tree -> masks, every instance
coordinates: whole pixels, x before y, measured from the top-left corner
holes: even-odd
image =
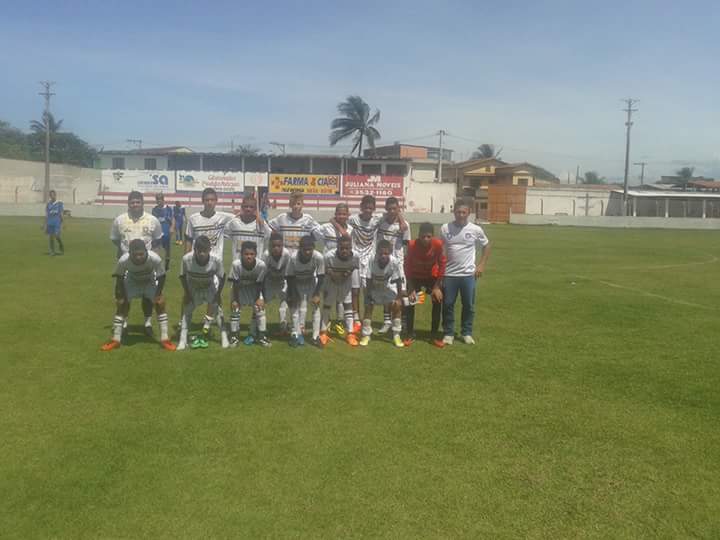
[[[246,144],[244,145],[239,145],[235,148],[234,153],[244,157],[249,157],[256,156],[260,154],[260,149],[252,146],[251,144]]]
[[[48,112],[49,113],[43,113],[43,117],[41,121],[34,120],[30,122],[30,128],[32,133],[40,133],[44,134],[46,127],[46,120],[49,120],[50,134],[53,135],[59,132],[62,125],[63,119],[56,121],[52,113]]]
[[[0,120],[0,157],[9,159],[28,160],[32,159],[30,147],[28,143],[27,136],[20,130],[12,126],[7,122]]]
[[[349,96],[345,101],[338,104],[337,109],[342,116],[334,119],[331,123],[331,132],[329,137],[330,145],[334,146],[342,140],[353,136],[353,145],[351,154],[357,149],[359,158],[362,154],[363,137],[374,151],[375,141],[381,137],[380,133],[375,127],[380,118],[380,111],[376,109],[374,114],[370,115],[370,107],[360,96]]]
[[[694,175],[694,167],[684,167],[676,171],[676,175],[678,178],[680,184],[682,185],[683,191],[686,191],[688,182],[692,180]]]
[[[598,173],[594,171],[588,171],[584,173],[584,177],[582,181],[583,184],[605,184],[606,182],[605,177],[600,177]]]
[[[473,154],[472,153],[471,159],[482,159],[499,158],[502,148],[496,151],[495,145],[489,144],[481,144]]]
[[[4,158],[34,161],[44,161],[45,136],[44,129],[44,124],[40,124],[41,130],[34,129],[31,133],[27,134],[0,119],[0,157]],[[54,163],[62,163],[88,167],[92,167],[97,156],[96,150],[75,134],[67,132],[56,132],[51,139],[50,161]],[[51,118],[51,129],[60,127],[61,122],[55,122]]]

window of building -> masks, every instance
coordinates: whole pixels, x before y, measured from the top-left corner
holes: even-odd
[[[479,204],[479,208],[482,210],[486,210],[488,207],[488,203],[486,202],[480,202]]]
[[[522,186],[527,186],[528,184],[528,179],[526,178],[521,178],[517,180],[517,185]]]
[[[144,169],[147,170],[156,170],[157,168],[157,162],[156,158],[145,158],[144,161]]]
[[[380,164],[361,164],[361,173],[371,175],[377,175],[381,174],[381,168],[382,168]]]
[[[116,158],[112,158],[112,168],[115,169],[124,169],[125,167],[125,158],[123,157],[114,157]]]
[[[406,165],[398,165],[388,164],[386,167],[386,174],[392,176],[406,176]]]

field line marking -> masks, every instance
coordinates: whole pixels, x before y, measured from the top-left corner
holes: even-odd
[[[712,264],[720,260],[718,257],[713,256],[712,258],[706,261],[702,261],[686,263],[671,264],[667,265],[647,266],[619,267],[618,270],[645,270],[666,269],[679,268],[683,267],[698,266]]]

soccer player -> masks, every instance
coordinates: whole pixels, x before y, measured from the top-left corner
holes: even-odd
[[[365,310],[361,338],[358,345],[365,346],[369,344],[372,331],[372,316],[374,305],[386,306],[392,317],[393,344],[397,347],[405,347],[400,335],[402,328],[401,318],[402,299],[405,295],[403,288],[403,275],[398,260],[391,255],[392,247],[388,240],[379,240],[377,246],[376,254],[372,257],[366,270]]]
[[[352,242],[350,236],[344,235],[337,240],[337,248],[331,250],[324,255],[325,274],[324,287],[324,298],[322,314],[322,330],[319,340],[320,346],[324,346],[330,341],[327,333],[330,323],[331,307],[340,305],[343,309],[346,340],[349,345],[358,346],[357,336],[353,333],[353,298],[357,298],[357,292],[360,286],[359,269],[359,258],[352,250]]]
[[[175,231],[176,245],[182,245],[184,240],[184,230],[186,215],[186,211],[184,207],[182,207],[180,201],[176,201],[173,210],[173,214],[175,226]]]
[[[314,249],[314,241],[312,236],[305,236],[300,239],[299,249],[296,254],[289,259],[286,276],[288,291],[288,297],[293,326],[290,342],[291,348],[305,345],[303,333],[307,312],[308,302],[312,304],[312,336],[313,344],[320,347],[323,345],[319,341],[321,317],[320,303],[325,271],[323,256]]]
[[[301,238],[311,235],[315,229],[320,225],[311,215],[303,213],[303,196],[302,192],[292,192],[289,198],[289,205],[290,211],[279,215],[269,221],[269,225],[272,230],[278,232],[283,235],[284,245],[290,252],[294,256],[298,250]]]
[[[144,212],[144,199],[143,194],[137,191],[131,191],[128,196],[128,211],[116,217],[111,228],[110,238],[117,249],[117,258],[128,252],[130,240],[139,239],[143,240],[148,251],[156,251],[161,242],[163,234],[162,227],[158,219],[150,214]],[[142,307],[145,318],[144,327],[146,335],[152,336],[152,312],[153,306],[151,301],[143,297],[142,302]]]
[[[191,344],[191,348],[207,348],[211,323],[218,317],[221,331],[221,343],[223,348],[228,348],[229,342],[222,317],[218,312],[221,295],[225,282],[225,276],[222,261],[216,256],[212,254],[212,245],[207,236],[201,235],[194,237],[194,250],[185,254],[182,259],[180,279],[184,291],[180,338],[177,349],[182,350],[187,348],[188,331],[191,324],[194,309],[200,305],[207,304],[207,310],[204,321],[202,334],[195,337]]]
[[[230,221],[235,217],[234,214],[215,210],[218,199],[216,191],[212,188],[205,188],[201,195],[203,206],[203,210],[191,215],[187,221],[185,240],[185,252],[188,253],[192,250],[195,239],[201,235],[207,237],[211,244],[212,254],[222,263],[223,259],[224,237],[225,228]]]
[[[257,245],[251,241],[244,241],[240,250],[241,254],[240,258],[233,261],[229,279],[233,282],[232,291],[232,306],[230,347],[236,347],[239,343],[239,330],[241,318],[241,307],[249,307],[253,310],[248,335],[243,342],[247,345],[258,344],[267,348],[271,345],[266,336],[266,320],[263,288],[266,266],[263,260],[257,258]]]
[[[116,279],[115,294],[117,306],[116,314],[113,320],[113,338],[102,346],[101,350],[109,351],[120,347],[124,323],[128,315],[131,300],[135,298],[145,298],[152,302],[155,307],[161,335],[161,345],[165,350],[173,351],[177,348],[168,338],[168,318],[165,307],[165,301],[162,294],[166,278],[165,269],[161,257],[152,251],[148,252],[143,239],[132,239],[129,244],[129,252],[122,255],[118,261],[113,275]]]
[[[225,228],[224,235],[232,241],[232,260],[235,261],[241,258],[241,246],[247,241],[254,242],[257,247],[257,253],[262,254],[265,249],[265,238],[270,235],[272,231],[265,221],[259,215],[256,200],[252,194],[245,194],[242,199],[240,215],[233,218]]]
[[[469,223],[470,203],[465,200],[457,200],[454,206],[454,221],[442,226],[440,236],[443,242],[447,260],[445,275],[443,279],[444,296],[443,303],[444,337],[440,346],[452,345],[454,341],[454,307],[459,292],[462,302],[461,325],[461,338],[464,343],[472,346],[475,342],[472,336],[476,280],[481,277],[490,254],[490,243],[482,228],[474,223]],[[477,247],[481,248],[481,258],[476,263]]]
[[[156,205],[152,210],[152,215],[157,218],[161,225],[163,235],[161,241],[165,256],[165,266],[166,272],[169,268],[170,262],[170,253],[171,239],[173,220],[173,209],[168,205],[165,202],[163,193],[157,193],[155,197],[156,199]]]
[[[351,235],[354,252],[358,255],[360,264],[360,273],[361,287],[364,289],[366,285],[365,278],[369,262],[376,250],[377,232],[378,225],[383,216],[375,214],[376,206],[376,199],[371,195],[367,195],[362,198],[360,206],[360,213],[351,216],[348,220],[348,224],[352,227],[352,231]],[[354,305],[354,330],[357,332],[360,325],[359,305]]]
[[[415,308],[419,293],[423,290],[431,295],[432,303],[431,338],[435,343],[439,338],[438,333],[442,309],[442,278],[445,272],[446,258],[444,253],[442,240],[433,237],[435,227],[430,223],[422,223],[419,228],[419,234],[417,239],[408,241],[407,255],[404,262],[409,304],[405,308],[405,318],[406,322],[404,343],[407,347],[412,344],[416,338],[414,330]]]
[[[287,294],[286,276],[288,264],[291,258],[290,252],[283,245],[283,236],[278,232],[272,232],[269,238],[269,250],[263,254],[263,260],[266,266],[266,270],[264,286],[264,300],[266,305],[276,298],[279,300],[279,315],[281,328],[280,335],[287,335],[288,331],[287,324]]]
[[[62,202],[57,200],[55,190],[49,190],[49,200],[46,205],[45,220],[42,228],[44,229],[49,239],[49,256],[64,255],[64,246],[61,237],[61,232],[63,220],[64,206]],[[58,243],[59,251],[55,252],[55,240]]]

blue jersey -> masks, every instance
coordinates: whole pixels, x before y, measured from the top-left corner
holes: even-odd
[[[64,209],[62,201],[54,201],[56,202],[49,201],[46,206],[46,216],[48,225],[60,225]]]
[[[185,208],[183,207],[177,207],[176,205],[173,209],[174,217],[176,222],[180,224],[184,223],[185,217]]]
[[[173,217],[173,211],[171,207],[167,206],[155,206],[152,211],[152,215],[156,217],[160,223],[162,228],[163,235],[166,236],[170,234],[170,228],[172,223]]]

